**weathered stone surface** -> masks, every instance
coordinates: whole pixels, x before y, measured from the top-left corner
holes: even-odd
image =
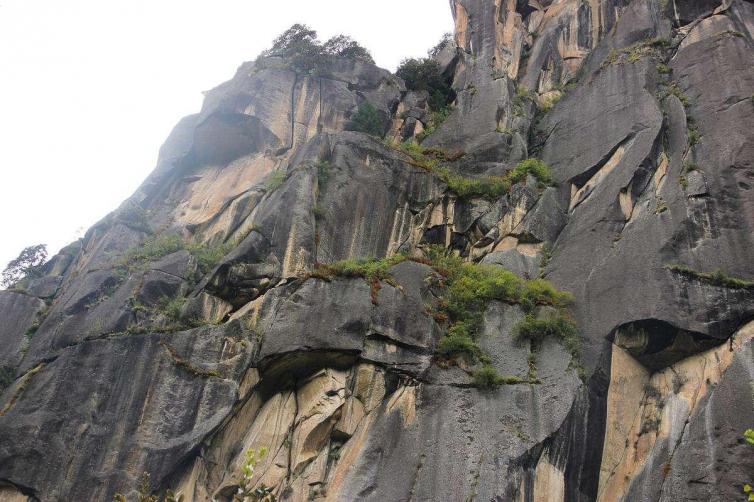
[[[26,335],[37,320],[38,315],[45,307],[45,303],[37,298],[25,294],[9,291],[0,291],[0,312],[3,312],[3,319],[0,325],[0,345],[2,349],[0,353],[0,366],[11,368],[16,368],[23,358],[23,349],[27,346],[28,342]]]
[[[144,470],[151,473],[152,488],[179,488],[188,502],[231,501],[249,449],[268,448],[251,482],[267,484],[280,501],[338,500],[648,501],[733,500],[754,468],[741,432],[754,423],[752,350],[754,187],[754,4],[748,1],[560,0],[454,0],[451,4],[456,23],[455,38],[435,57],[453,90],[450,117],[422,142],[440,160],[436,166],[362,133],[344,131],[352,116],[365,101],[376,107],[390,140],[416,139],[430,124],[427,92],[407,91],[402,80],[372,65],[339,57],[317,72],[299,73],[285,59],[264,58],[242,65],[233,79],[208,92],[201,113],[181,120],[164,144],[155,170],[134,195],[41,269],[41,276],[0,294],[0,365],[13,370],[0,401],[0,500],[109,501],[115,491],[131,491]],[[439,246],[467,261],[505,267],[527,280],[542,276],[574,296],[570,308],[579,330],[581,359],[572,340],[515,341],[513,331],[527,313],[516,304],[493,302],[486,306],[477,342],[505,383],[498,389],[475,388],[479,361],[434,356],[445,331],[445,271],[420,264],[429,246]],[[539,157],[550,166],[555,183],[545,186],[529,175],[498,197],[462,197],[439,179],[437,167],[468,177],[503,176],[526,157]],[[389,257],[401,252],[414,258],[391,267],[385,281],[339,276],[318,265],[344,260]],[[187,249],[125,265],[122,256],[162,232],[184,237]],[[40,324],[30,341],[23,335]]]

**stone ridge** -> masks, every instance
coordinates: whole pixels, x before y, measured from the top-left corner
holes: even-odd
[[[181,491],[184,502],[233,501],[250,450],[267,449],[248,483],[268,487],[279,501],[727,501],[742,498],[741,484],[754,478],[754,456],[741,435],[754,424],[754,259],[754,3],[748,0],[450,0],[456,26],[453,40],[434,56],[454,95],[448,117],[440,124],[430,109],[428,92],[408,89],[404,80],[370,63],[337,57],[318,72],[298,72],[285,58],[265,57],[243,64],[232,79],[207,93],[201,112],[181,120],[162,147],[157,166],[132,197],[44,266],[42,277],[22,281],[0,297],[0,502],[111,501],[117,492],[134,501],[144,472],[151,492]],[[386,130],[385,140],[345,129],[363,104],[371,104]],[[538,158],[548,167],[552,179],[511,174],[523,160]],[[578,340],[558,335],[555,314],[578,327]],[[448,256],[456,256],[468,273],[455,281]],[[568,316],[562,303],[544,299],[569,291]],[[538,293],[525,301],[522,283]]]

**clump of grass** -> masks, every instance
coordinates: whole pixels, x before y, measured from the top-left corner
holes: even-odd
[[[619,49],[611,49],[601,66],[603,68],[614,64],[633,63],[637,62],[647,56],[659,56],[661,50],[667,48],[670,44],[670,40],[659,38],[648,38],[630,46]]]
[[[518,183],[525,180],[527,175],[531,175],[537,180],[541,187],[552,185],[553,181],[549,167],[542,161],[536,158],[530,158],[519,162],[506,176],[512,184]]]
[[[287,174],[285,170],[277,170],[270,174],[267,180],[265,185],[268,192],[272,192],[276,190],[281,187],[287,178]]]
[[[691,100],[685,94],[681,89],[677,82],[666,82],[661,84],[661,88],[657,96],[660,100],[664,99],[670,96],[674,96],[677,97],[684,107],[687,108],[691,105]]]
[[[512,385],[529,383],[533,383],[515,376],[501,376],[495,367],[490,364],[485,364],[480,368],[473,372],[473,382],[474,386],[482,390],[493,390],[498,388],[503,385]]]
[[[381,287],[381,281],[394,282],[389,272],[390,267],[406,260],[406,256],[398,254],[392,257],[380,259],[373,258],[357,260],[345,260],[330,264],[317,264],[310,276],[326,280],[330,280],[333,276],[351,278],[363,278],[370,286],[372,303],[377,305],[377,296]]]
[[[449,116],[452,110],[450,106],[444,106],[438,110],[431,112],[428,122],[425,129],[421,133],[417,135],[416,139],[420,143],[435,131]]]
[[[563,91],[559,92],[553,93],[546,97],[541,100],[539,104],[539,109],[542,113],[546,113],[551,110],[554,105],[561,100],[563,96]]]
[[[695,145],[700,141],[702,136],[698,129],[697,124],[693,120],[689,120],[687,126],[688,145],[693,147]]]
[[[562,309],[549,310],[546,314],[539,316],[530,313],[514,327],[513,334],[517,340],[528,340],[537,344],[541,343],[544,339],[552,337],[557,339],[562,342],[565,347],[574,358],[578,359],[580,352],[580,340],[578,336],[578,332],[574,322]]]
[[[719,269],[709,273],[697,271],[683,265],[667,265],[665,268],[669,270],[692,278],[703,282],[707,282],[713,285],[733,289],[749,289],[754,288],[754,281],[747,280],[731,276]]]
[[[661,74],[668,74],[672,73],[672,69],[667,65],[662,63],[658,63],[656,67],[657,71]]]
[[[412,158],[413,164],[430,172],[447,185],[449,190],[462,199],[481,198],[495,201],[509,191],[512,185],[525,180],[527,175],[531,174],[538,182],[540,189],[553,184],[553,179],[548,166],[539,159],[532,158],[521,161],[510,171],[503,176],[489,176],[476,178],[466,177],[456,173],[445,167],[438,167],[441,161],[455,161],[464,154],[460,152],[448,152],[435,148],[425,149],[416,142],[409,141],[400,144],[385,142],[388,146],[402,151]]]
[[[701,171],[701,168],[696,164],[690,161],[687,160],[683,162],[683,173],[686,174],[690,173],[694,171]]]
[[[498,176],[491,176],[479,178],[472,178],[466,177],[456,174],[445,168],[440,168],[435,172],[439,179],[447,185],[449,190],[456,194],[460,199],[482,198],[493,200],[497,199],[509,191],[511,184],[507,178]]]
[[[197,262],[197,273],[203,275],[207,273],[229,252],[237,245],[237,241],[209,245],[205,244],[187,244],[182,237],[176,234],[162,234],[147,238],[140,246],[135,246],[126,250],[116,264],[116,270],[119,276],[123,278],[134,270],[145,268],[148,263],[155,261],[168,255],[183,250],[188,250]]]

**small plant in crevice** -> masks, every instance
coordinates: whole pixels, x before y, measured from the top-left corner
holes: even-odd
[[[687,125],[687,129],[688,143],[691,148],[700,142],[702,136],[695,122],[689,121]]]
[[[430,115],[424,130],[416,136],[417,143],[421,143],[437,129],[450,115],[452,109],[448,104],[435,111],[430,111]]]
[[[257,464],[262,461],[268,452],[267,448],[263,447],[257,450],[253,449],[247,450],[245,460],[241,470],[241,479],[239,480],[237,493],[233,496],[233,501],[240,502],[276,502],[277,498],[272,492],[272,489],[262,485],[255,487],[252,483]]]
[[[510,191],[512,185],[525,181],[529,174],[536,180],[540,190],[554,183],[549,167],[539,159],[531,158],[520,161],[516,166],[502,176],[467,177],[452,171],[448,168],[440,165],[442,161],[450,162],[459,159],[463,154],[459,152],[448,152],[435,148],[426,149],[417,143],[411,141],[398,144],[386,142],[386,145],[409,155],[413,160],[412,164],[426,170],[431,173],[448,186],[448,189],[462,199],[482,198],[493,201],[498,199]]]
[[[744,483],[743,488],[743,492],[747,497],[747,501],[754,502],[754,490],[750,483]],[[747,429],[743,435],[745,442],[749,445],[754,446],[754,429]]]
[[[681,90],[680,85],[676,82],[670,82],[661,82],[660,89],[657,94],[658,99],[662,100],[670,96],[675,96],[681,103],[685,108],[691,107],[691,101],[685,93]]]
[[[496,368],[490,364],[483,364],[482,367],[474,371],[472,375],[472,381],[474,386],[482,390],[493,390],[498,388],[503,385],[512,385],[530,383],[534,383],[514,376],[504,376],[500,375]]]
[[[716,286],[734,289],[749,289],[754,288],[754,281],[747,280],[731,276],[719,269],[712,272],[701,272],[686,266],[674,264],[675,265],[666,265],[665,268],[670,271],[701,281],[709,283]]]
[[[164,495],[151,495],[150,486],[150,476],[148,473],[144,473],[139,487],[134,502],[181,502],[185,499],[181,492],[176,493],[171,490],[167,490]],[[114,496],[114,502],[128,502],[128,499],[123,495],[117,492]]]
[[[670,46],[670,41],[662,38],[648,38],[624,48],[616,49],[611,49],[600,67],[603,69],[611,65],[637,62],[646,57],[656,57],[661,55],[663,50]]]
[[[265,183],[265,187],[268,192],[273,192],[282,186],[287,178],[287,172],[283,169],[278,169],[270,174],[267,179]]]
[[[316,264],[313,271],[308,276],[329,281],[332,277],[361,278],[365,280],[370,287],[372,303],[377,305],[377,297],[381,287],[381,280],[396,285],[389,272],[389,268],[408,259],[403,255],[396,255],[392,257],[380,259],[343,260],[332,264]]]
[[[559,340],[572,356],[576,362],[580,356],[580,341],[574,321],[567,314],[563,309],[554,309],[548,311],[543,315],[538,316],[530,313],[513,328],[513,336],[518,340],[529,340],[535,348],[540,345],[544,340],[551,337]]]
[[[667,204],[663,198],[658,196],[657,198],[655,212],[656,214],[660,214],[668,210],[668,208]]]

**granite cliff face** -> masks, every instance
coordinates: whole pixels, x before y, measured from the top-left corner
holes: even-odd
[[[13,379],[0,395],[0,502],[106,501],[135,489],[143,472],[150,473],[151,490],[180,489],[187,502],[231,501],[248,449],[269,449],[252,480],[271,488],[282,501],[729,501],[741,498],[741,484],[754,478],[754,456],[741,434],[754,424],[754,88],[754,3],[743,0],[453,0],[455,38],[436,57],[454,92],[451,114],[432,131],[426,93],[408,90],[401,79],[368,63],[341,58],[317,74],[298,72],[275,56],[243,64],[233,79],[208,92],[202,111],[180,121],[162,149],[157,167],[132,198],[45,265],[43,276],[0,292],[0,366],[12,369]],[[430,245],[443,247],[468,261],[504,267],[529,280],[541,276],[574,296],[570,309],[582,339],[580,356],[552,337],[533,344],[511,336],[526,310],[514,301],[486,303],[478,343],[508,384],[489,391],[474,386],[474,361],[437,356],[436,349],[447,328],[441,317],[443,272],[424,258]],[[390,139],[409,140],[424,132],[422,147],[452,173],[478,179],[504,175],[523,159],[536,156],[550,166],[555,183],[543,188],[530,176],[497,198],[462,197],[420,157],[362,133],[345,131],[348,121],[365,101],[376,107]],[[393,262],[386,276],[371,280],[323,273],[321,264],[402,253],[413,259]]]

